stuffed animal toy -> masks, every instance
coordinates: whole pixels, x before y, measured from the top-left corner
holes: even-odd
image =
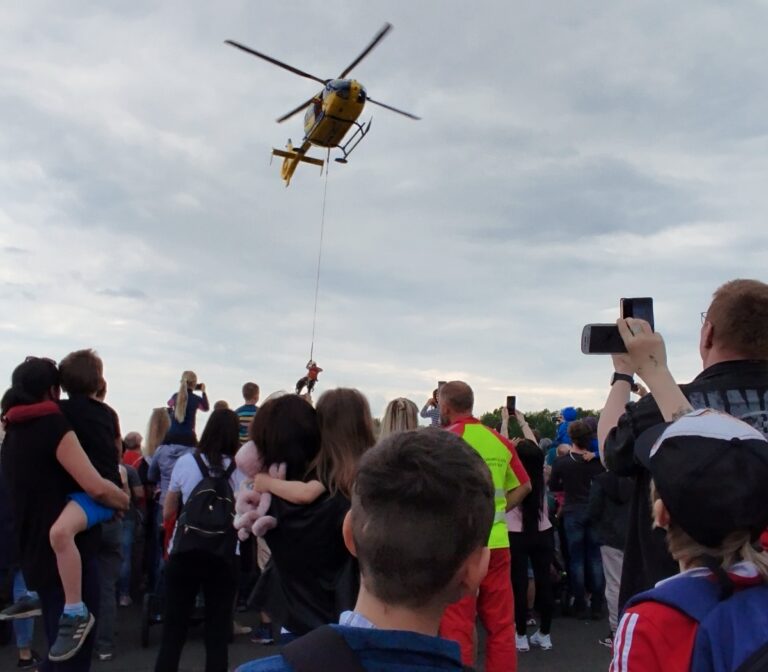
[[[276,527],[277,521],[274,517],[266,514],[271,504],[271,493],[261,493],[253,489],[253,480],[256,475],[267,471],[271,477],[285,479],[286,467],[284,463],[272,465],[266,470],[261,454],[253,441],[248,441],[238,451],[235,457],[236,465],[248,478],[241,486],[236,494],[234,527],[238,532],[238,536],[241,541],[246,540],[249,534],[259,537],[263,536],[267,531]]]

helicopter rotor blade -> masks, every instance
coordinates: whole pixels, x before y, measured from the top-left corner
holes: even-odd
[[[413,114],[383,103],[372,99],[369,97],[366,98],[367,102],[372,103],[379,106],[412,119],[415,120],[421,120],[421,118]]]
[[[315,97],[309,99],[291,111],[277,119],[277,123],[282,123],[307,107],[314,101]]]
[[[338,79],[344,79],[348,73],[366,57],[377,45],[392,28],[392,24],[385,23],[378,33],[377,33],[369,44],[351,64],[339,75]]]
[[[327,80],[318,77],[287,64],[265,54],[259,52],[246,46],[232,40],[226,40],[225,43],[264,60],[295,74],[318,82],[324,85]]]

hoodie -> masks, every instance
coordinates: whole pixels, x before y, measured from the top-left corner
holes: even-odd
[[[159,501],[160,506],[162,507],[170,482],[172,472],[176,462],[181,456],[194,450],[194,447],[185,445],[175,444],[165,444],[158,446],[151,460],[148,471],[147,477],[150,482],[159,483],[160,490]]]

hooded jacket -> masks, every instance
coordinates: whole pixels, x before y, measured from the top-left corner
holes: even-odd
[[[171,475],[176,462],[181,456],[194,450],[192,446],[176,444],[164,444],[157,447],[149,466],[147,477],[150,482],[159,483],[160,492],[159,499],[160,506],[162,506],[170,484]]]

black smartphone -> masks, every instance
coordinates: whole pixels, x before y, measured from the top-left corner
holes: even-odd
[[[626,347],[615,324],[588,324],[583,328],[581,340],[581,349],[583,354],[608,354],[627,353]]]
[[[506,407],[510,415],[514,415],[516,407],[516,396],[506,396]]]
[[[203,384],[200,383],[196,384],[194,389],[197,391],[203,390],[202,389],[202,385]]]
[[[440,380],[437,384],[437,388],[439,391],[441,387],[446,384],[447,381]]]
[[[653,306],[653,299],[650,297],[644,297],[640,298],[622,298],[620,301],[621,318],[635,318],[644,320],[650,324],[652,330],[655,330]]]

